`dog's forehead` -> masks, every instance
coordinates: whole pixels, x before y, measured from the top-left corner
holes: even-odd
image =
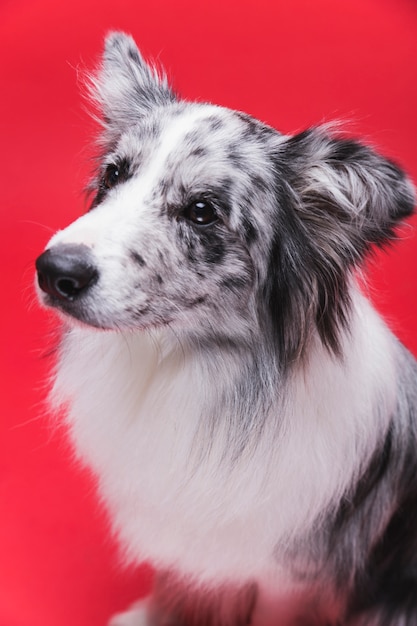
[[[179,164],[186,159],[194,158],[198,160],[204,158],[207,164],[211,159],[220,159],[224,164],[227,159],[234,161],[242,160],[246,157],[252,157],[262,150],[262,138],[271,135],[274,131],[247,115],[231,110],[213,105],[197,104],[186,104],[188,105],[167,107],[144,119],[120,138],[118,150],[133,163],[157,159],[160,164]]]
[[[162,194],[165,200],[180,201],[179,195],[189,195],[224,187],[225,181],[233,180],[242,186],[246,178],[264,179],[269,175],[266,163],[267,144],[279,136],[277,132],[248,115],[214,105],[196,104],[186,104],[182,106],[164,108],[145,119],[121,138],[118,149],[119,155],[129,161],[132,173],[140,178],[142,190],[148,189],[148,197],[157,197]]]

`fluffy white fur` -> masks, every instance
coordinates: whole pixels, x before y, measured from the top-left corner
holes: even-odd
[[[147,559],[163,569],[172,568],[202,581],[243,582],[252,578],[269,583],[284,570],[285,579],[290,582],[279,558],[272,562],[270,555],[284,553],[288,544],[305,534],[329,507],[335,506],[365,468],[380,438],[384,437],[395,402],[396,378],[390,335],[365,299],[356,292],[353,318],[342,362],[336,363],[318,341],[305,366],[293,375],[285,399],[273,406],[263,434],[232,464],[224,463],[225,425],[221,424],[210,441],[205,441],[205,423],[222,393],[218,381],[226,387],[240,364],[226,354],[210,363],[202,355],[188,354],[169,331],[162,330],[146,334],[93,332],[84,328],[72,328],[64,340],[54,391],[55,404],[71,402],[69,421],[76,448],[80,457],[97,471],[102,498],[110,507],[115,526],[130,559],[136,562]],[[381,411],[372,410],[377,401]],[[382,408],[380,401],[382,387],[384,391]]]

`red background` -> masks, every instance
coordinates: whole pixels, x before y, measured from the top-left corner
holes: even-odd
[[[148,569],[125,573],[119,568],[115,546],[108,537],[105,517],[95,500],[92,478],[73,464],[63,433],[52,431],[43,413],[44,384],[48,366],[49,322],[47,314],[36,307],[33,292],[33,262],[54,230],[68,223],[85,209],[81,191],[89,168],[86,148],[93,126],[83,108],[77,83],[77,67],[95,64],[105,31],[117,28],[132,32],[146,56],[162,61],[179,92],[187,97],[210,101],[246,111],[289,133],[311,124],[336,118],[350,121],[350,130],[367,138],[401,163],[417,181],[417,8],[413,0],[221,0],[73,0],[64,3],[47,0],[0,0],[0,134],[2,323],[0,327],[2,353],[0,447],[0,626],[101,626],[109,615],[148,590],[151,576]],[[372,291],[377,304],[401,338],[417,355],[416,292],[417,241],[412,229],[404,229],[403,241],[387,255],[377,255],[378,265],[372,269]]]

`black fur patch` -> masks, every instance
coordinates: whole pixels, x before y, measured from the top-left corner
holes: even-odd
[[[144,267],[146,266],[146,263],[142,256],[137,252],[135,251],[131,251],[130,253],[130,257],[131,257],[133,261],[135,261],[139,266]]]
[[[247,283],[247,278],[240,276],[231,276],[224,278],[221,282],[221,286],[226,289],[234,291],[240,293]]]
[[[200,146],[192,150],[190,154],[191,157],[202,157],[202,158],[206,157],[208,153],[208,149],[204,147]]]
[[[373,456],[366,470],[354,488],[351,493],[346,494],[341,501],[335,517],[334,528],[337,532],[348,523],[351,518],[363,504],[367,498],[372,497],[372,494],[378,484],[380,484],[390,467],[393,460],[392,450],[393,444],[393,438],[392,429],[389,430],[383,446],[375,451]]]
[[[201,237],[203,244],[205,248],[205,259],[206,263],[211,264],[219,264],[223,261],[226,252],[224,244],[222,238],[218,237],[214,235],[206,229],[206,232],[203,233]]]
[[[403,469],[403,483],[399,486],[398,507],[385,532],[372,551],[365,572],[358,574],[356,586],[349,609],[350,615],[365,614],[376,615],[378,626],[392,626],[396,624],[414,626],[417,622],[417,537],[416,533],[417,515],[417,469],[415,449],[410,446]]]

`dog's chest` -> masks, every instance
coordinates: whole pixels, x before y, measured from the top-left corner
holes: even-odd
[[[115,527],[128,556],[134,560],[149,559],[163,567],[176,567],[181,571],[210,579],[219,577],[236,580],[262,576],[265,571],[279,572],[283,568],[282,547],[310,535],[318,519],[348,487],[356,470],[358,454],[357,423],[365,412],[369,415],[369,392],[362,398],[359,384],[368,374],[361,359],[352,367],[353,377],[347,378],[345,365],[338,367],[319,356],[292,388],[286,408],[275,406],[259,436],[238,455],[228,455],[228,444],[236,446],[243,434],[238,415],[223,414],[218,388],[228,384],[242,363],[231,360],[218,372],[204,367],[197,357],[189,358],[182,351],[160,343],[155,349],[155,338],[139,335],[125,336],[114,333],[105,334],[77,328],[64,340],[55,388],[56,401],[69,404],[68,420],[75,446],[81,459],[93,468],[98,477],[101,496],[109,507]],[[377,431],[369,419],[369,430]]]
[[[128,347],[122,336],[84,333],[78,329],[66,342],[56,384],[56,394],[69,395],[71,404],[68,418],[72,437],[80,458],[94,469],[98,477],[101,496],[109,507],[114,524],[128,555],[135,559],[146,558],[165,566],[177,565],[184,571],[208,576],[245,577],[263,568],[271,561],[275,542],[279,537],[280,520],[270,495],[274,490],[279,500],[279,490],[272,488],[267,461],[262,446],[232,463],[224,462],[225,442],[225,426],[202,412],[202,407],[210,405],[210,385],[195,361],[184,363],[180,354],[162,359],[151,341],[133,340]],[[210,427],[203,423],[205,418],[212,419]],[[268,532],[259,532],[267,522]]]

